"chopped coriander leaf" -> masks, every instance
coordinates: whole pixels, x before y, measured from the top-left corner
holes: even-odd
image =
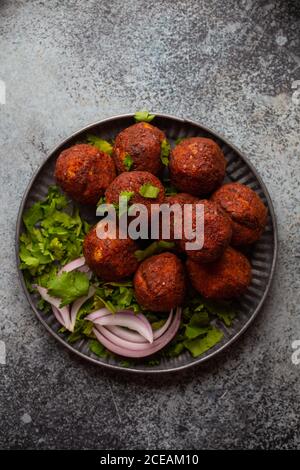
[[[194,339],[189,339],[184,342],[184,346],[189,350],[193,357],[197,357],[199,356],[220,342],[224,335],[222,331],[212,326],[205,337],[200,336]]]
[[[137,111],[134,116],[135,121],[138,122],[151,122],[155,117],[155,115],[151,114],[148,111],[144,110],[140,110],[142,111]]]
[[[124,158],[123,160],[123,164],[127,171],[131,171],[130,170],[133,164],[133,160],[131,156],[127,153]]]
[[[27,210],[23,217],[23,221],[28,231],[31,231],[33,228],[37,223],[39,221],[42,219],[43,215],[42,203],[41,202],[37,202],[37,203]]]
[[[122,191],[120,194],[120,204],[115,203],[113,204],[115,208],[116,212],[119,216],[119,217],[126,213],[128,209],[128,204],[130,200],[134,195],[135,193],[131,191]]]
[[[127,202],[128,201],[133,197],[135,193],[132,191],[123,191],[120,193],[120,197],[125,198],[126,198]]]
[[[76,208],[71,215],[69,207],[68,213],[64,211],[69,204],[68,200],[60,191],[56,186],[51,186],[44,201],[40,201],[34,204],[30,209],[25,212],[23,219],[25,227],[25,231],[20,235],[20,247],[19,251],[20,259],[20,268],[23,270],[27,285],[34,282],[47,288],[47,279],[52,277],[54,273],[58,270],[58,264],[63,265],[76,258],[82,255],[82,243],[85,235],[89,229],[89,224],[82,220]],[[40,276],[43,276],[43,284],[40,283]]]
[[[101,290],[100,292],[97,288],[95,299],[95,304],[94,302],[95,308],[95,310],[105,307],[106,308],[111,312],[115,314],[116,310],[114,306],[111,302],[110,300],[107,300],[101,296]]]
[[[166,323],[166,319],[161,319],[163,320],[156,321],[152,323],[151,324],[152,329],[155,331],[161,328]]]
[[[158,195],[160,191],[160,188],[157,187],[152,185],[151,183],[146,183],[142,185],[139,191],[139,194],[144,197],[147,198],[155,199]]]
[[[51,311],[51,305],[42,298],[41,297],[37,304],[38,309],[43,311],[45,313],[50,313]]]
[[[232,326],[233,320],[235,319],[236,315],[237,314],[233,311],[229,312],[216,312],[217,317],[228,327]]]
[[[107,350],[105,348],[99,341],[95,340],[91,340],[89,343],[89,348],[93,353],[99,357],[104,358],[108,356],[109,354]]]
[[[164,139],[161,144],[161,152],[160,156],[162,163],[166,166],[170,165],[169,164],[169,160],[170,148],[171,148],[169,142],[168,143],[167,139]]]
[[[162,241],[156,241],[152,243],[146,248],[143,250],[136,250],[134,254],[138,261],[140,262],[149,257],[155,254],[156,254],[160,253],[166,250],[169,250],[175,247],[175,243],[161,240]]]
[[[166,356],[171,358],[173,357],[177,357],[184,351],[185,347],[183,342],[179,342],[177,343],[171,343],[169,347],[168,346],[165,352],[165,354]]]
[[[64,272],[58,276],[52,279],[48,284],[48,291],[51,296],[61,299],[61,303],[60,306],[62,307],[69,304],[78,298],[87,295],[89,288],[89,280],[86,274],[79,271],[74,271],[70,272]]]
[[[109,285],[107,286],[120,287],[131,287],[133,286],[133,282],[131,281],[124,281],[116,282],[112,281],[114,282],[106,282],[104,285],[104,286]]]
[[[107,154],[111,155],[113,150],[113,145],[112,147],[111,143],[106,140],[104,140],[97,136],[89,134],[87,137],[87,141],[92,145],[96,147],[103,152],[107,153]]]

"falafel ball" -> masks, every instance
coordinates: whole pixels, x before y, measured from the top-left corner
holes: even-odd
[[[170,252],[165,252],[148,258],[141,263],[136,272],[134,278],[134,289],[136,298],[139,304],[145,308],[155,312],[167,312],[183,303],[185,292],[185,275],[184,268],[179,258]]]
[[[161,145],[165,137],[164,132],[149,123],[144,122],[140,122],[129,127],[120,132],[116,138],[113,150],[113,156],[117,169],[119,173],[132,170],[148,171],[156,176],[163,168],[163,164],[161,160]]]
[[[225,176],[226,162],[225,158],[221,149],[213,140],[201,137],[192,137],[183,140],[171,151],[169,167],[171,183],[177,188],[183,192],[187,192],[195,196],[203,196],[215,190],[222,182]]]
[[[119,204],[119,197],[124,193],[130,196],[128,201],[128,205],[137,204],[144,204],[147,208],[149,210],[152,204],[161,204],[164,199],[164,187],[158,178],[149,172],[143,171],[134,171],[130,172],[125,172],[116,177],[107,189],[105,193],[106,203],[111,204]],[[152,196],[157,192],[156,197],[146,197],[141,194],[146,187],[151,185],[150,192]],[[147,196],[147,192],[143,193]]]
[[[202,249],[187,250],[186,243],[194,240],[189,240],[184,233],[181,240],[177,241],[182,251],[185,251],[189,258],[199,262],[208,263],[213,262],[221,256],[231,241],[232,232],[231,221],[227,214],[214,202],[205,200],[199,200],[198,203],[191,206],[191,210],[185,216],[191,217],[191,222],[193,230],[197,229],[196,224],[196,204],[204,204],[204,243]]]
[[[159,224],[160,222],[159,233],[159,239],[174,241],[175,239],[175,232],[181,228],[174,226],[175,220],[174,213],[170,211],[170,217],[169,221],[167,219],[163,219],[162,215],[160,215],[160,219]],[[177,204],[184,208],[184,204],[193,204],[199,201],[198,198],[187,193],[178,193],[171,196],[167,196],[164,201],[164,204],[168,204],[170,206]],[[166,224],[169,222],[169,236],[162,237],[162,223]],[[183,227],[183,217],[182,219],[182,229]],[[179,232],[182,233],[182,230]]]
[[[200,294],[209,299],[222,300],[230,299],[242,295],[250,284],[252,279],[251,266],[248,260],[243,254],[228,246],[221,258],[213,263],[199,263],[189,258],[186,263],[187,271],[193,286]]]
[[[114,238],[113,234],[110,234],[107,228],[107,221],[101,221],[89,231],[84,240],[83,247],[83,253],[87,264],[93,272],[103,280],[108,281],[119,281],[132,275],[136,270],[138,266],[138,262],[134,254],[134,253],[138,248],[135,242],[129,238]],[[107,233],[107,238],[99,238],[97,235],[97,226]]]
[[[116,176],[116,171],[114,162],[110,156],[91,145],[87,144],[77,144],[61,152],[56,162],[55,171],[55,177],[58,184],[71,198],[80,203],[87,204],[95,204],[99,201],[100,197],[104,195],[106,189]]]
[[[200,200],[197,197],[187,193],[178,193],[176,194],[171,196],[167,196],[165,199],[165,202],[170,204],[170,205],[174,204],[178,204],[182,205],[187,204],[192,204],[197,202]]]
[[[267,220],[267,209],[263,202],[256,192],[247,186],[239,183],[230,183],[224,185],[220,188],[212,195],[211,200],[219,204],[226,212],[230,217],[232,221],[233,234],[231,243],[235,246],[252,244],[258,240],[262,234],[265,228]]]

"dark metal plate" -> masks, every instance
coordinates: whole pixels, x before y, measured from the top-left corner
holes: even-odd
[[[260,310],[267,295],[274,272],[277,253],[277,231],[274,211],[270,197],[266,188],[256,170],[247,159],[231,144],[214,132],[195,122],[163,114],[156,114],[155,125],[164,130],[168,138],[172,142],[179,137],[202,136],[212,138],[220,145],[228,162],[227,167],[226,182],[232,181],[246,184],[258,193],[268,208],[269,213],[266,230],[260,240],[251,248],[250,257],[252,268],[253,280],[248,290],[239,303],[239,314],[231,328],[227,328],[221,323],[217,325],[224,331],[223,341],[198,358],[193,359],[188,352],[182,353],[179,357],[170,359],[163,359],[159,366],[147,367],[142,362],[138,365],[125,369],[129,372],[163,373],[183,369],[204,362],[222,352],[242,334],[250,325]],[[25,210],[35,202],[45,197],[47,193],[49,185],[54,184],[53,172],[56,159],[62,150],[74,144],[85,140],[86,133],[95,133],[105,139],[115,138],[116,134],[133,123],[133,113],[109,118],[90,125],[70,136],[55,148],[33,176],[23,197],[17,220],[16,243],[17,262],[19,263],[19,236],[23,229],[22,216]],[[71,351],[93,363],[115,369],[124,369],[117,360],[110,358],[106,359],[98,358],[89,350],[87,342],[83,340],[71,345],[58,333],[60,326],[52,314],[46,315],[37,308],[38,297],[29,293],[26,288],[21,269],[19,271],[21,283],[30,304],[38,318],[53,336]],[[94,218],[94,210],[88,210],[82,207],[82,215],[92,222]]]

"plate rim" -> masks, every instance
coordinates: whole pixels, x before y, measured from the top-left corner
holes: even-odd
[[[221,134],[195,120],[182,118],[170,114],[150,112],[157,117],[164,118],[183,123],[187,123],[197,127],[209,133],[216,138],[224,142],[227,146],[232,148],[241,159],[246,163],[257,179],[263,191],[267,201],[273,228],[273,241],[274,245],[270,273],[264,292],[256,308],[248,320],[243,326],[235,335],[219,348],[206,356],[198,358],[189,363],[166,369],[156,369],[144,368],[136,369],[133,367],[122,367],[121,365],[105,363],[86,355],[69,344],[52,329],[43,318],[39,311],[32,301],[31,296],[25,284],[23,273],[19,266],[19,249],[20,245],[19,238],[21,233],[22,221],[22,217],[27,199],[36,179],[43,168],[57,150],[66,144],[76,136],[85,132],[94,127],[102,124],[120,119],[133,118],[135,113],[128,113],[111,116],[91,123],[77,130],[62,140],[48,152],[46,157],[33,173],[31,176],[21,200],[16,221],[15,246],[15,252],[19,284],[21,285],[30,306],[39,320],[51,335],[61,344],[70,351],[85,360],[98,366],[117,371],[139,374],[161,374],[174,373],[200,365],[217,356],[226,350],[242,336],[254,321],[261,310],[264,303],[268,295],[274,275],[278,256],[278,228],[273,203],[268,190],[260,175],[254,166],[244,154],[233,144],[225,137]]]

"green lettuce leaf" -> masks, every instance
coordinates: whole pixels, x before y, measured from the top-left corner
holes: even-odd
[[[214,327],[210,327],[212,328],[207,332],[206,336],[200,336],[194,339],[189,339],[184,342],[184,346],[189,350],[193,357],[197,357],[199,356],[220,342],[224,335],[222,331]]]
[[[186,326],[185,335],[188,339],[193,339],[199,336],[200,336],[204,335],[208,333],[208,331],[210,320],[207,311],[203,311],[201,312],[197,312],[193,314],[189,322]]]

